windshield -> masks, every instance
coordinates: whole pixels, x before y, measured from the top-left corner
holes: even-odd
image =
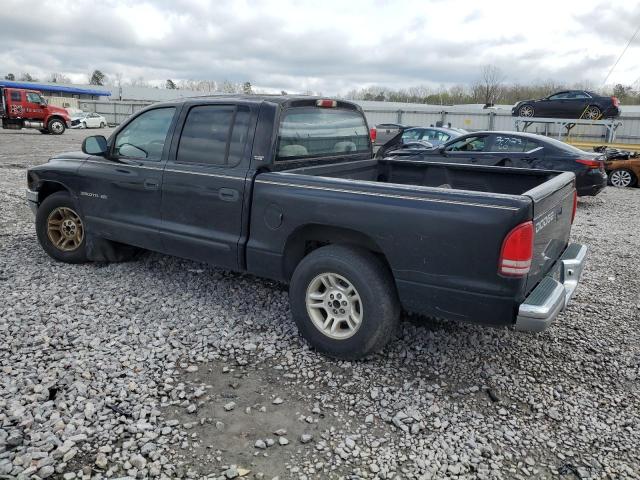
[[[284,160],[292,158],[345,155],[368,152],[370,147],[369,132],[363,115],[357,110],[334,109],[313,107],[301,107],[291,109],[284,114],[278,136],[278,147],[277,160]]]

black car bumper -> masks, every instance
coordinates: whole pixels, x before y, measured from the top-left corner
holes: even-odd
[[[595,196],[605,188],[607,184],[607,173],[598,169],[594,169],[582,174],[578,174],[576,178],[576,188],[578,196]]]
[[[603,111],[603,117],[606,118],[619,117],[621,112],[619,108],[615,106],[610,106]]]

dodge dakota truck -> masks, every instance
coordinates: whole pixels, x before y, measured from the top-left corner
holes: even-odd
[[[568,241],[577,204],[573,173],[374,158],[368,125],[361,109],[351,102],[302,96],[247,96],[202,97],[156,104],[132,116],[109,137],[94,136],[84,139],[81,152],[59,155],[27,171],[27,199],[34,212],[38,242],[52,258],[65,262],[114,261],[126,258],[133,247],[156,251],[288,283],[291,314],[303,336],[321,353],[344,359],[358,359],[383,347],[392,337],[403,310],[427,316],[533,331],[545,330],[565,307],[576,290],[588,247]]]

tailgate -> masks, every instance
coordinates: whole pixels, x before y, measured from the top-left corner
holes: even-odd
[[[526,290],[528,294],[551,269],[567,246],[570,234],[573,212],[575,189],[575,176],[571,173],[562,173],[524,194],[532,199],[533,203],[534,247],[531,268],[527,279]]]

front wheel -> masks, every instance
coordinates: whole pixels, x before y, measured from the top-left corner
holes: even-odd
[[[633,186],[637,183],[637,179],[633,172],[629,170],[625,169],[616,169],[608,173],[609,182],[612,186],[619,187],[629,187]]]
[[[63,133],[64,133],[66,127],[63,121],[59,119],[55,118],[48,121],[47,128],[50,134],[59,135]]]
[[[527,104],[520,107],[519,106],[518,112],[518,116],[523,117],[532,117],[536,114],[535,113],[533,106]]]
[[[392,276],[382,261],[371,252],[348,246],[331,245],[317,249],[303,259],[296,269],[291,280],[289,295],[293,317],[303,337],[318,351],[330,356],[348,360],[360,359],[380,349],[390,341],[399,322],[400,306]]]
[[[45,252],[55,259],[67,263],[81,263],[87,261],[86,250],[86,237],[85,224],[78,212],[78,208],[70,195],[66,192],[56,192],[45,199],[39,207],[36,216],[36,231],[38,240]]]

